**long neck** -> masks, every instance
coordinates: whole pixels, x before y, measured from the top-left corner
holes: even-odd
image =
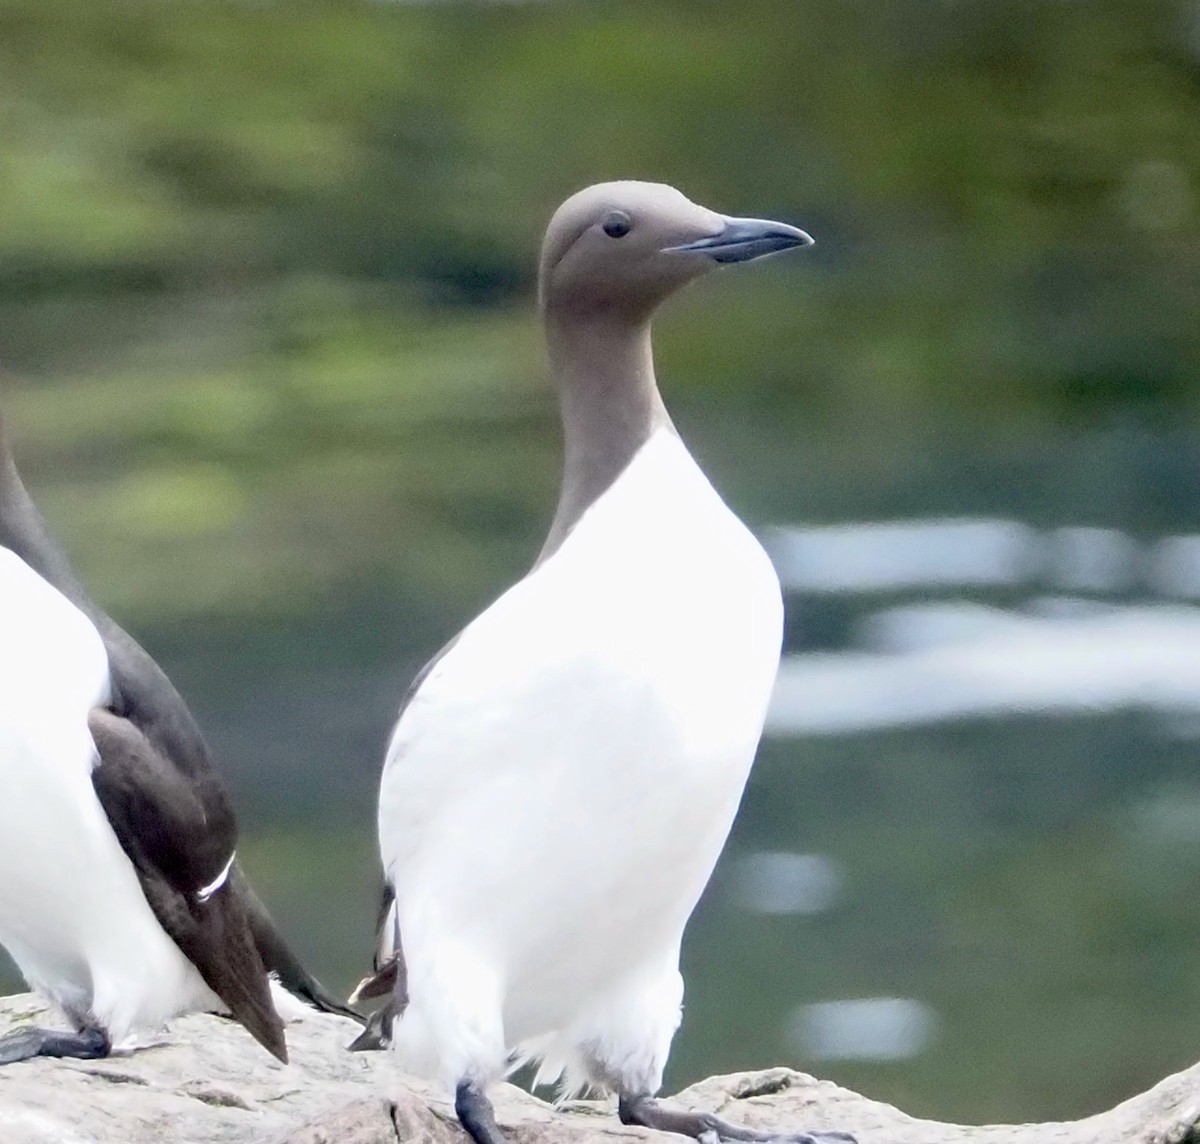
[[[545,314],[545,328],[552,374],[559,391],[564,434],[564,473],[558,506],[538,563],[554,553],[585,511],[609,488],[656,428],[672,426],[655,381],[649,320],[613,314],[595,315],[560,314],[550,311]]]
[[[71,570],[65,555],[50,535],[43,519],[30,498],[21,480],[5,436],[3,418],[0,418],[0,545],[11,549],[44,578],[75,603],[88,612],[94,607]]]
[[[22,482],[6,440],[3,420],[0,416],[0,546],[7,547],[90,618],[105,643],[114,694],[110,704],[119,714],[128,715],[186,774],[198,774],[202,781],[213,783],[214,813],[233,814],[224,802],[219,779],[210,775],[207,749],[197,725],[181,697],[154,660],[91,599],[73,573],[65,553],[54,540]]]

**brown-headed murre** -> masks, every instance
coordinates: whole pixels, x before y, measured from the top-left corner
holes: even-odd
[[[477,1144],[503,1144],[485,1088],[519,1061],[540,1061],[538,1080],[561,1079],[567,1092],[591,1086],[617,1093],[623,1121],[715,1140],[762,1140],[772,1135],[660,1104],[655,1098],[681,1011],[680,945],[686,923],[714,868],[733,820],[758,743],[779,659],[782,619],[780,587],[767,555],[695,464],[667,415],[655,379],[649,322],[660,301],[716,264],[741,262],[812,242],[806,233],[786,224],[721,216],[663,185],[621,181],[587,188],[564,203],[550,221],[540,261],[540,307],[565,430],[564,470],[558,508],[534,568],[462,631],[417,678],[394,729],[381,780],[378,829],[387,890],[376,973],[355,996],[391,995],[356,1047],[391,1040],[406,1066],[439,1078],[455,1091],[458,1116]],[[848,1139],[843,1133],[796,1134],[792,1140]]]

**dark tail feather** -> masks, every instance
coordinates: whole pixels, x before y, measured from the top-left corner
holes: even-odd
[[[240,1023],[265,1049],[283,1063],[289,1061],[283,1023],[274,1007],[264,967],[250,931],[245,905],[227,884],[204,903],[190,903],[174,891],[165,891],[162,907],[176,911],[170,923],[164,926],[216,994],[227,1006],[233,1019]],[[193,910],[203,911],[204,924],[197,924]],[[155,908],[155,900],[148,895],[151,907]],[[164,915],[155,909],[161,920]]]
[[[360,1013],[337,1000],[312,974],[307,971],[287,945],[264,906],[235,861],[230,876],[245,907],[251,931],[260,956],[267,971],[275,975],[283,987],[318,1010],[344,1016],[363,1024],[365,1019]]]
[[[268,990],[258,985],[265,986],[265,978],[259,977],[252,982],[244,980],[232,982],[227,979],[222,981],[218,996],[229,1005],[232,1017],[236,1020],[269,1052],[282,1063],[287,1064],[289,1059],[283,1023],[275,1009]],[[251,955],[248,942],[247,953]]]

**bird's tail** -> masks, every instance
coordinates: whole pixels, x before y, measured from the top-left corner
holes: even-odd
[[[338,1001],[301,963],[277,929],[267,910],[243,874],[239,864],[235,862],[230,873],[230,880],[244,904],[252,935],[265,969],[276,978],[282,987],[317,1010],[345,1016],[362,1024],[365,1018],[354,1009]]]

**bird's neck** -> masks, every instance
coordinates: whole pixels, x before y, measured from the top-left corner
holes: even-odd
[[[538,562],[551,556],[586,511],[612,484],[658,427],[673,428],[655,381],[649,320],[619,315],[566,315],[546,312],[545,327],[551,370],[559,394],[564,433],[564,461],[563,478],[558,507]]]
[[[65,555],[51,538],[44,522],[33,503],[21,480],[5,436],[3,419],[0,417],[0,544],[14,552],[41,576],[71,600],[86,611],[93,606],[72,572]]]
[[[14,550],[29,562],[22,550],[24,537],[29,532],[28,519],[32,508],[32,504],[20,477],[7,441],[3,419],[0,417],[0,543]]]

